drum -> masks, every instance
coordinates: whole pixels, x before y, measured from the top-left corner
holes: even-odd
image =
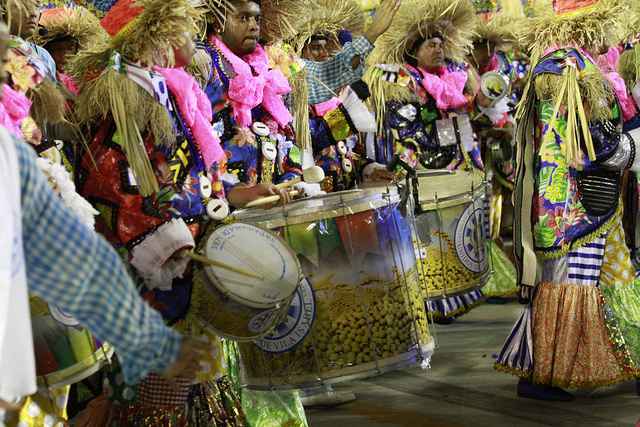
[[[256,274],[262,278],[257,278],[216,266],[196,263],[194,276],[202,287],[199,315],[206,328],[210,328],[222,337],[237,341],[255,341],[273,330],[285,316],[297,291],[301,277],[300,265],[294,253],[280,237],[268,230],[253,224],[235,223],[210,228],[198,250],[206,257]]]
[[[38,386],[43,388],[56,389],[82,380],[97,372],[103,365],[109,361],[115,350],[106,343],[102,343],[93,337],[91,333],[82,327],[76,319],[67,315],[52,305],[46,303],[30,293],[30,304]]]
[[[418,171],[418,206],[415,217],[414,244],[417,259],[420,265],[419,274],[425,297],[432,300],[462,295],[480,288],[487,282],[490,276],[488,244],[488,216],[487,186],[482,177],[472,172],[437,170],[437,171]]]
[[[267,210],[249,209],[234,212],[234,216],[239,220],[255,222],[267,228],[275,229],[291,246],[298,257],[307,279],[303,281],[284,322],[272,333],[255,344],[240,343],[242,381],[250,388],[265,389],[302,388],[360,378],[428,361],[435,347],[429,331],[417,273],[417,266],[412,248],[408,216],[401,213],[397,189],[386,186],[364,190],[351,190],[292,202],[284,207]]]

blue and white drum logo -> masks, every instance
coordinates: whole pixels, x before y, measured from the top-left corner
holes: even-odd
[[[457,222],[455,233],[455,248],[458,258],[464,267],[474,273],[480,273],[487,269],[488,263],[486,244],[487,227],[485,223],[487,217],[482,199],[474,201],[467,206]]]
[[[264,351],[270,353],[281,353],[292,349],[302,342],[308,334],[313,324],[316,308],[314,291],[306,277],[301,283],[289,309],[286,321],[278,325],[273,333],[261,339],[256,345]]]

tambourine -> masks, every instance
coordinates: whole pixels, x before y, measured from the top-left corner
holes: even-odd
[[[480,110],[480,112],[474,119],[484,114],[486,111],[495,106],[498,101],[507,96],[509,89],[509,82],[504,74],[494,71],[489,71],[482,75],[480,85],[480,89],[484,95],[491,99],[492,101],[489,106]]]
[[[507,96],[509,89],[509,82],[504,74],[494,71],[490,71],[482,75],[480,84],[480,88],[485,95],[493,100],[492,105],[499,100]]]

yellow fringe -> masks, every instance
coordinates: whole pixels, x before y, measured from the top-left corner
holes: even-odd
[[[509,374],[525,379],[531,379],[532,373],[531,371],[524,371],[520,369],[517,369],[510,366],[505,365],[496,361],[494,364],[493,369]]]

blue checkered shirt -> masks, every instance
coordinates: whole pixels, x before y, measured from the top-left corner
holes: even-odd
[[[37,166],[35,151],[24,142],[14,137],[20,165],[23,234],[27,279],[30,291],[75,317],[97,337],[108,342],[115,347],[122,369],[125,380],[128,384],[135,384],[151,372],[161,372],[176,360],[182,344],[181,334],[165,325],[159,313],[152,309],[139,295],[119,256],[112,247],[79,219],[52,190],[45,176]]]
[[[326,101],[334,97],[339,91],[363,77],[365,70],[365,60],[369,55],[375,46],[363,35],[351,43],[346,43],[341,52],[332,58],[324,62],[317,62],[305,60],[305,68],[308,72],[306,79],[308,87],[308,105],[314,105]],[[353,70],[352,61],[356,55],[360,55],[360,62],[357,68]],[[311,73],[315,78],[310,75]],[[318,82],[319,79],[322,83]]]

